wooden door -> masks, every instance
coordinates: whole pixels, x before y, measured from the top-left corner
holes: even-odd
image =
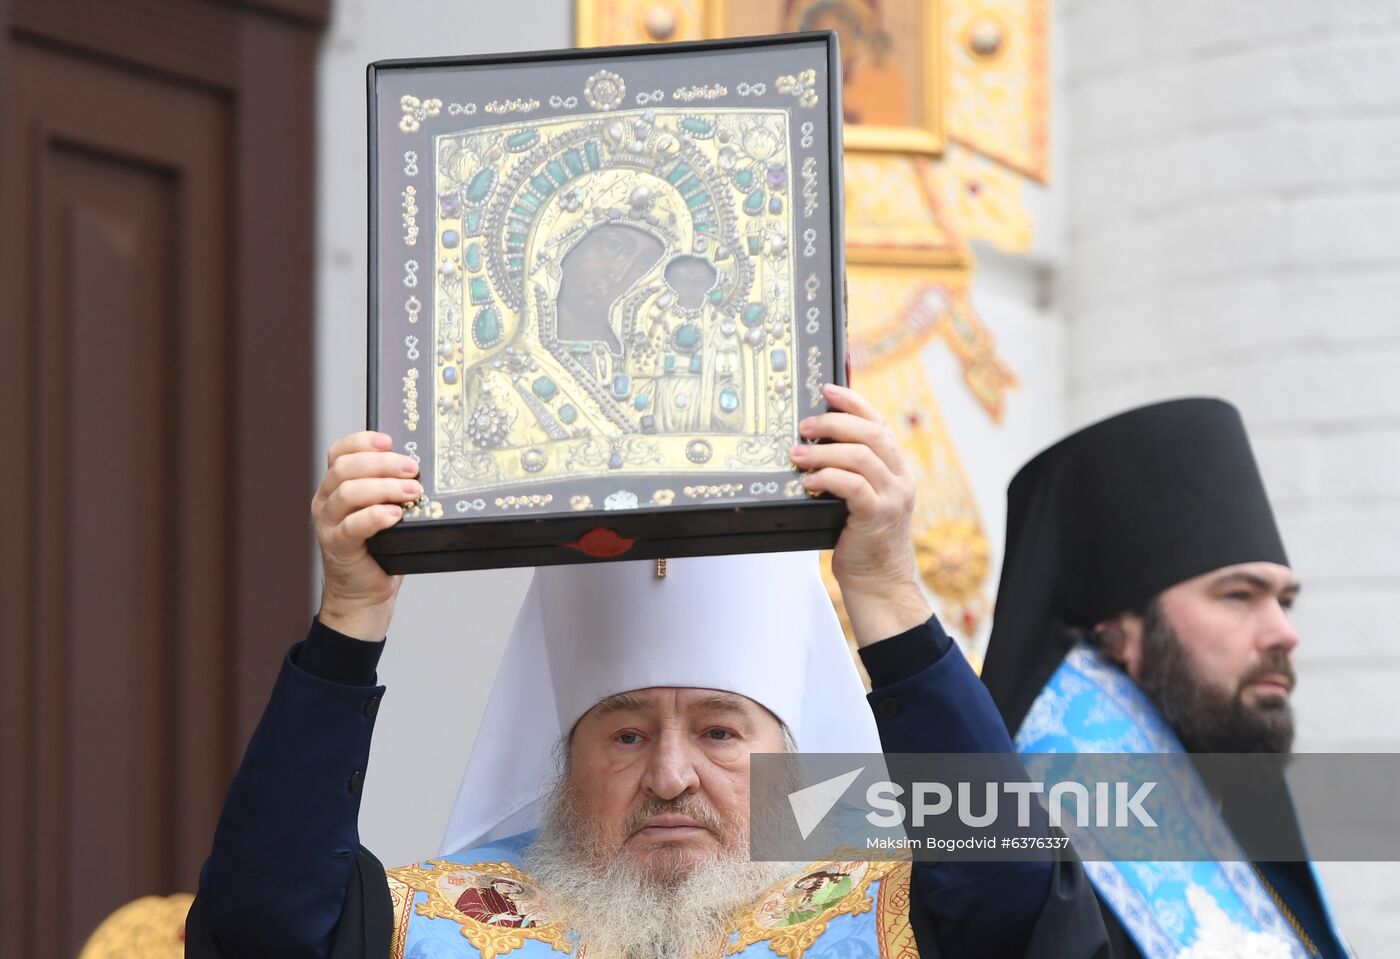
[[[310,118],[316,21],[194,0],[49,0],[12,4],[4,40],[0,199],[0,407],[5,451],[0,460],[0,956],[73,956],[102,917],[137,896],[194,889],[225,789],[285,647],[305,628],[309,594],[305,501],[310,463]]]

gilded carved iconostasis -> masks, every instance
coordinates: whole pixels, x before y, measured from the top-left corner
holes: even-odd
[[[576,0],[576,41],[583,46],[660,42],[809,30],[835,30],[840,39],[843,79],[849,343],[853,385],[873,401],[896,430],[920,476],[914,535],[920,571],[944,623],[966,640],[982,633],[991,614],[992,551],[971,483],[940,411],[939,392],[966,389],[991,425],[1000,423],[1019,378],[998,353],[996,337],[977,310],[975,240],[1015,255],[1032,245],[1032,221],[1022,194],[1028,185],[1049,183],[1049,0]],[[930,383],[924,360],[928,350],[949,349],[961,368],[962,384]]]

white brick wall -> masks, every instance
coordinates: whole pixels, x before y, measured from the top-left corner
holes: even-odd
[[[1400,717],[1395,710],[1400,654],[1393,618],[1400,605],[1400,162],[1400,2],[1293,0],[1060,0],[1067,76],[1057,135],[1067,136],[1068,232],[1063,283],[1069,330],[1069,410],[1075,425],[1156,398],[1199,393],[1222,395],[1240,405],[1252,433],[1293,561],[1306,586],[1295,618],[1305,639],[1300,650],[1300,750],[1400,750]],[[1344,927],[1362,955],[1390,955],[1397,937],[1396,864],[1322,864]]]

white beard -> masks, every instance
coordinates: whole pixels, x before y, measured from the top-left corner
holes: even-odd
[[[750,861],[747,855],[747,823],[742,830],[742,842],[731,839],[693,866],[662,870],[660,875],[647,873],[614,849],[602,849],[595,824],[583,822],[567,784],[557,787],[546,816],[525,859],[525,870],[538,885],[552,919],[579,934],[588,959],[691,959],[720,956],[726,935],[733,930],[736,911],[756,902],[761,893],[795,872],[793,863]]]

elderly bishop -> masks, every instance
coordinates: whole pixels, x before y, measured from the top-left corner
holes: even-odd
[[[358,843],[358,798],[379,700],[375,669],[399,585],[366,552],[366,538],[399,520],[398,502],[416,492],[415,463],[391,451],[383,434],[359,433],[335,444],[312,508],[325,570],[322,608],[305,641],[292,648],[227,799],[188,925],[187,955],[527,959],[562,954],[591,959],[708,959],[722,957],[1106,957],[1107,935],[1082,867],[1073,860],[986,863],[762,862],[750,860],[749,768],[753,752],[1013,752],[1013,745],[984,687],[934,618],[917,586],[909,532],[914,492],[912,473],[889,430],[859,394],[829,385],[829,412],[802,423],[803,438],[828,441],[792,449],[810,490],[842,497],[850,511],[833,560],[863,660],[875,687],[867,702],[811,555],[777,554],[672,561],[664,579],[649,562],[540,569],[530,587],[490,697],[440,856],[389,870]]]

